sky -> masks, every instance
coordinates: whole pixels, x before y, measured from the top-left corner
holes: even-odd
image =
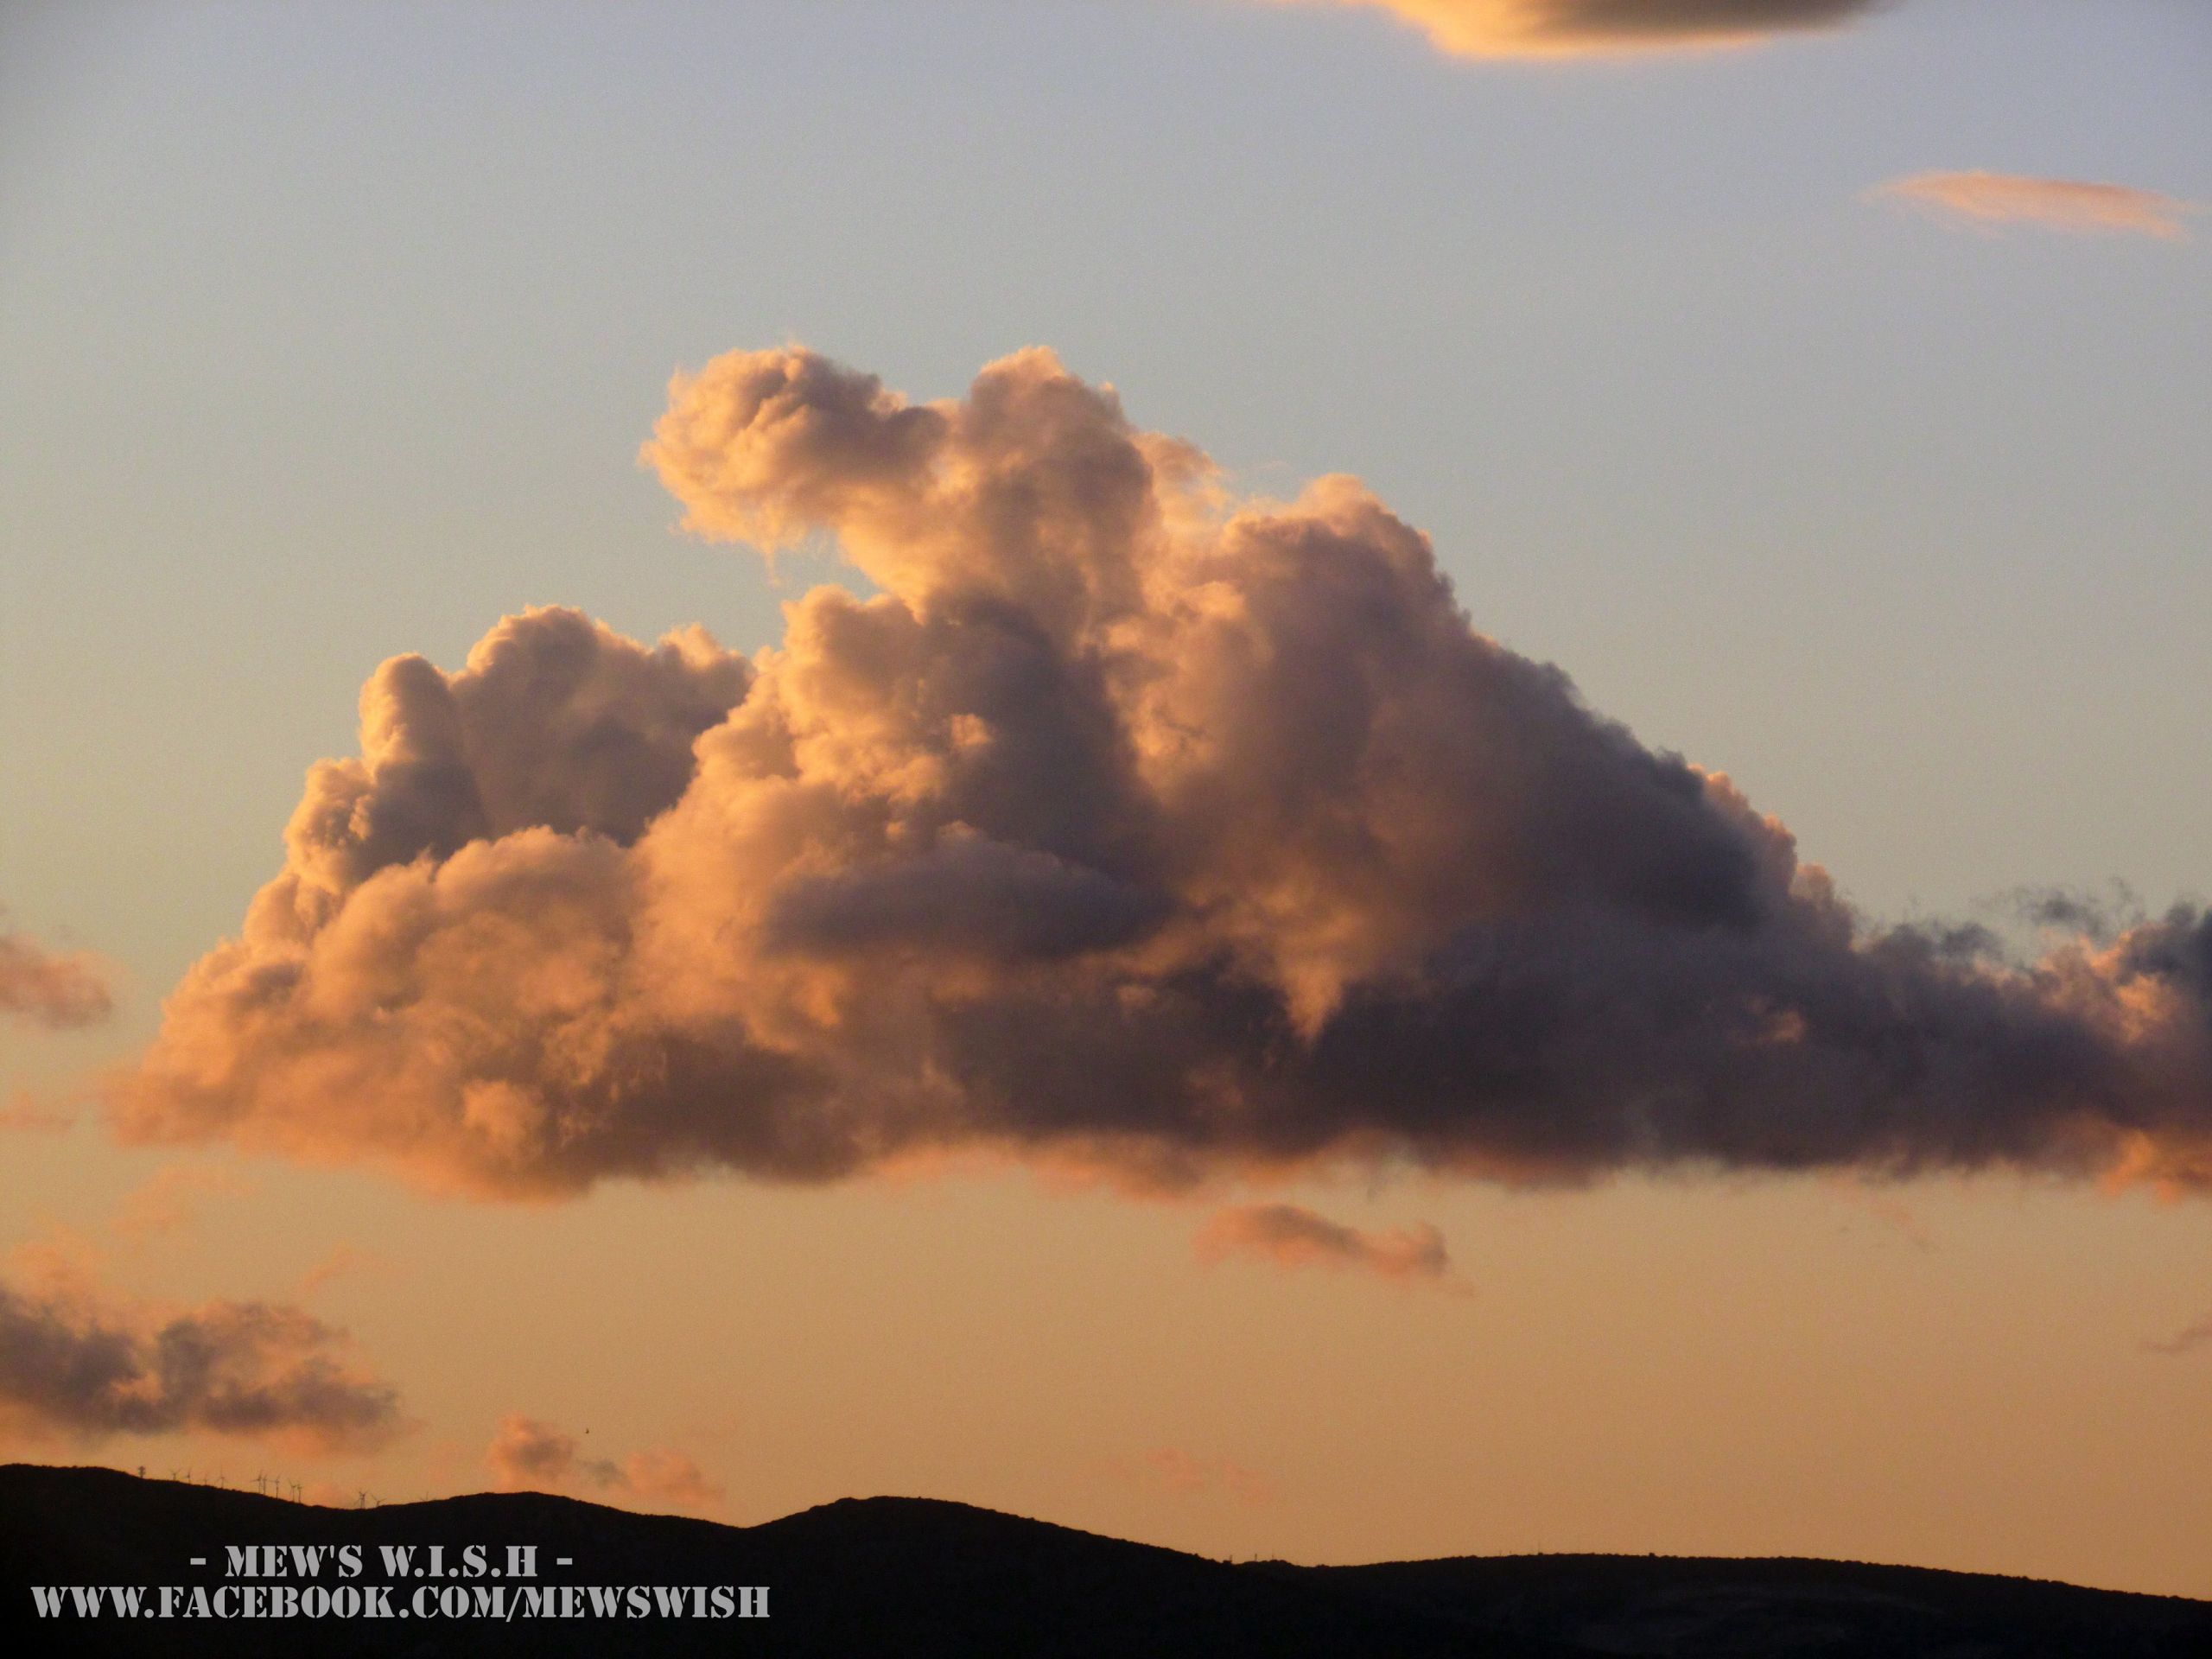
[[[2211,1596],[2205,923],[2212,724],[2211,16],[2187,0],[1748,3],[1715,41],[1666,5],[763,0],[715,7],[13,4],[0,13],[0,1452],[413,1497],[523,1483],[749,1522],[849,1494],[948,1497],[1213,1554],[1332,1560],[1546,1549],[1845,1555]],[[99,1397],[73,1395],[24,1356],[53,1332],[127,1357]],[[597,664],[594,708],[548,702],[538,649]],[[233,1388],[157,1370],[163,1330],[205,1343]]]

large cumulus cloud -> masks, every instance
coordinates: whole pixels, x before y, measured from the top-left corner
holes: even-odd
[[[411,657],[379,668],[364,695],[361,758],[318,766],[288,832],[286,868],[170,998],[159,1039],[111,1103],[124,1134],[386,1160],[435,1184],[519,1196],[707,1167],[817,1179],[950,1147],[1090,1161],[1153,1182],[1319,1162],[1395,1160],[1498,1179],[1586,1179],[1634,1166],[1903,1171],[2005,1165],[2197,1182],[2212,1174],[2212,920],[2189,910],[2012,963],[1976,932],[1869,931],[1726,779],[1651,748],[1583,705],[1567,677],[1474,632],[1421,537],[1351,478],[1323,478],[1291,502],[1236,499],[1192,446],[1135,429],[1115,398],[1033,350],[988,366],[963,400],[914,405],[865,376],[798,348],[729,355],[678,381],[646,455],[699,533],[773,549],[815,540],[842,551],[878,591],[818,588],[787,607],[785,639],[748,665],[693,632],[647,650],[561,610],[510,618],[451,676]]]
[[[1389,11],[1425,31],[1442,51],[1471,57],[1546,57],[1745,45],[1780,34],[1834,28],[1873,10],[1883,0],[1276,0],[1278,3],[1359,5]]]

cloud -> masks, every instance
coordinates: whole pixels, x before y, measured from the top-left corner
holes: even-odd
[[[86,952],[60,955],[49,952],[21,934],[0,931],[0,1015],[55,1029],[73,1028],[97,1022],[111,1013],[111,969],[97,957]]]
[[[1134,1458],[1109,1458],[1100,1467],[1116,1478],[1157,1485],[1178,1496],[1225,1495],[1242,1503],[1256,1506],[1272,1503],[1276,1496],[1274,1483],[1262,1474],[1224,1458],[1201,1458],[1178,1448],[1162,1447]]]
[[[2145,1340],[2142,1345],[2145,1351],[2170,1357],[2178,1357],[2212,1342],[2212,1315],[2209,1315],[2180,1330],[2171,1338]]]
[[[2147,919],[2140,900],[2126,884],[2113,880],[2101,893],[2078,889],[2018,887],[1992,900],[1992,908],[2035,929],[2074,935],[2103,944]]]
[[[1338,1224],[1298,1205],[1274,1203],[1224,1209],[1212,1217],[1198,1236],[1197,1248],[1203,1259],[1217,1260],[1235,1253],[1255,1255],[1288,1269],[1314,1266],[1359,1270],[1396,1281],[1447,1281],[1451,1269],[1446,1243],[1436,1227],[1424,1223],[1414,1229],[1370,1232]]]
[[[0,1132],[15,1131],[41,1133],[66,1132],[76,1122],[73,1114],[43,1100],[29,1089],[17,1088],[0,1105]]]
[[[708,1479],[690,1458],[671,1448],[650,1448],[630,1455],[622,1464],[621,1484],[637,1502],[696,1510],[718,1509],[725,1498],[725,1488]]]
[[[122,1200],[110,1226],[118,1236],[139,1244],[195,1225],[199,1217],[201,1199],[213,1196],[244,1196],[254,1192],[252,1182],[221,1166],[173,1165],[163,1167]]]
[[[1566,676],[1475,631],[1421,536],[1351,478],[1321,478],[1289,502],[1236,498],[1195,447],[1134,427],[1116,397],[1033,349],[988,366],[963,400],[916,404],[809,351],[735,353],[679,380],[646,455],[702,535],[834,548],[879,590],[819,587],[788,605],[783,641],[747,664],[694,631],[647,649],[564,610],[509,618],[451,675],[410,656],[378,668],[364,695],[361,755],[312,769],[279,874],[172,995],[152,1047],[108,1092],[111,1122],[129,1141],[234,1143],[330,1161],[380,1161],[434,1187],[524,1198],[706,1169],[815,1181],[949,1154],[1004,1154],[1171,1187],[1325,1167],[1415,1167],[1472,1179],[1577,1182],[1649,1169],[1911,1173],[2012,1167],[2195,1190],[2212,1181],[2212,916],[2180,907],[2103,937],[2046,936],[2034,960],[2008,960],[1980,928],[1869,927],[1726,777],[1646,745],[1585,704]]]
[[[120,1301],[79,1282],[27,1288],[0,1281],[0,1424],[20,1433],[90,1440],[116,1433],[153,1434],[191,1431],[278,1439],[317,1450],[366,1450],[382,1445],[401,1428],[396,1390],[359,1370],[346,1356],[342,1333],[286,1305],[215,1300],[180,1313]]]
[[[2034,177],[1977,170],[1925,173],[1882,184],[1869,193],[1869,199],[1916,209],[1944,223],[1979,228],[2013,225],[2067,233],[2136,234],[2167,240],[2186,239],[2189,217],[2206,212],[2204,206],[2152,191],[2115,184]]]
[[[484,1458],[500,1491],[556,1491],[579,1485],[597,1491],[621,1503],[697,1510],[718,1509],[725,1496],[723,1488],[708,1480],[691,1458],[669,1448],[654,1448],[634,1453],[621,1462],[583,1457],[578,1440],[556,1426],[518,1413],[503,1417]]]
[[[300,1281],[297,1294],[303,1299],[310,1297],[331,1281],[381,1266],[382,1259],[372,1253],[362,1251],[342,1241],[325,1257],[308,1270]]]
[[[1440,51],[1472,58],[1526,58],[1735,47],[1759,43],[1781,34],[1834,29],[1875,9],[1881,0],[1277,0],[1277,3],[1330,4],[1380,9],[1424,31]]]
[[[1829,1190],[1842,1202],[1883,1223],[1921,1251],[1934,1249],[1935,1240],[1916,1211],[1898,1198],[1893,1192],[1872,1186],[1851,1174],[1845,1174],[1832,1180]]]
[[[582,1459],[576,1439],[550,1424],[518,1414],[510,1414],[501,1421],[485,1454],[486,1463],[501,1490],[521,1490],[540,1484],[555,1487],[578,1477],[605,1485],[619,1478],[619,1468],[610,1461]]]

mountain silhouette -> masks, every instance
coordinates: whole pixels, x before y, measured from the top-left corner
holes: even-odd
[[[485,1494],[347,1510],[86,1467],[0,1465],[0,1587],[16,1652],[84,1655],[759,1655],[918,1659],[1212,1658],[1239,1654],[1359,1659],[1554,1659],[1603,1655],[1828,1659],[2064,1659],[2212,1654],[2212,1604],[2008,1578],[1834,1561],[1564,1555],[1476,1558],[1332,1567],[1228,1563],[936,1499],[845,1499],[751,1528],[640,1514],[546,1494]],[[769,1618],[36,1618],[32,1586],[226,1585],[228,1547],[350,1545],[363,1551],[362,1586],[388,1584],[378,1545],[442,1546],[451,1570],[467,1547],[537,1546],[539,1586],[769,1586]],[[421,1588],[489,1586],[490,1579],[399,1580],[395,1608]],[[328,1565],[292,1587],[344,1584]]]

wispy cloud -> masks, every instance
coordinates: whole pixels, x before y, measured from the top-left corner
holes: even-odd
[[[1317,1267],[1360,1271],[1394,1280],[1460,1284],[1452,1274],[1445,1240],[1436,1227],[1423,1223],[1410,1230],[1368,1231],[1337,1223],[1302,1207],[1281,1203],[1228,1208],[1215,1215],[1197,1236],[1196,1245],[1201,1258],[1211,1261],[1238,1254],[1255,1256],[1287,1268]]]
[[[709,1479],[690,1456],[669,1447],[649,1448],[620,1459],[586,1456],[580,1439],[550,1423],[517,1413],[503,1417],[485,1454],[485,1463],[500,1490],[556,1491],[582,1488],[629,1505],[710,1510],[721,1505],[724,1488]]]
[[[2164,1339],[2146,1339],[2142,1345],[2145,1351],[2166,1357],[2180,1357],[2212,1342],[2212,1315],[2207,1315]]]
[[[1917,1211],[1897,1197],[1893,1189],[1872,1184],[1855,1174],[1848,1173],[1834,1177],[1828,1189],[1841,1201],[1890,1227],[1919,1250],[1933,1249],[1934,1240]]]
[[[1942,222],[1965,228],[2025,227],[2063,233],[2139,235],[2165,240],[2186,239],[2189,219],[2207,211],[2204,206],[2155,191],[2118,184],[1970,170],[1928,172],[1881,184],[1869,193],[1869,199],[1919,211]]]
[[[1357,6],[1385,10],[1421,30],[1445,53],[1474,58],[1556,57],[1735,47],[1756,44],[1784,34],[1834,29],[1874,9],[1880,0],[1275,0],[1276,3]]]
[[[210,1198],[244,1196],[255,1191],[251,1181],[220,1166],[170,1165],[160,1170],[122,1200],[109,1226],[118,1236],[138,1244],[189,1228],[198,1220],[203,1201]]]
[[[0,1131],[17,1131],[40,1133],[60,1133],[73,1127],[76,1115],[40,1096],[27,1088],[17,1088],[0,1105]]]
[[[92,1024],[105,1017],[112,1009],[111,969],[92,952],[55,953],[19,933],[0,931],[0,1015],[59,1030]]]
[[[347,1243],[340,1243],[324,1258],[302,1276],[296,1294],[302,1299],[311,1296],[332,1281],[361,1272],[379,1265],[382,1259],[373,1254],[359,1250]]]
[[[1245,1504],[1257,1506],[1273,1503],[1276,1495],[1274,1483],[1264,1474],[1224,1458],[1201,1458],[1177,1447],[1161,1447],[1132,1457],[1107,1458],[1100,1466],[1113,1478],[1160,1487],[1176,1495],[1192,1497],[1217,1494]]]

